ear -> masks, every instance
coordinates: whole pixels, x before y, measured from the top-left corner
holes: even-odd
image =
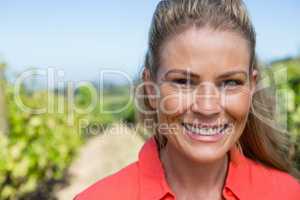
[[[250,78],[251,80],[250,79],[251,85],[251,94],[253,95],[255,93],[257,82],[258,71],[254,69],[252,72],[252,74],[250,74]]]
[[[151,77],[151,75],[149,69],[145,68],[143,72],[143,80],[145,95],[145,99],[146,97],[150,105],[153,109],[156,109],[158,104],[159,93],[159,89],[157,85],[155,83]]]

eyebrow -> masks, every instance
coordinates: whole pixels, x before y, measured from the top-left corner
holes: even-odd
[[[176,73],[178,74],[179,73],[186,76],[198,78],[200,76],[192,72],[187,70],[174,69],[169,71],[165,74],[165,77],[169,75],[169,74]]]
[[[191,77],[197,78],[201,77],[199,75],[194,73],[190,71],[177,69],[173,69],[175,70],[171,70],[167,72],[165,76],[169,76],[167,75],[174,73],[179,73],[183,75]],[[248,76],[248,72],[245,70],[232,70],[234,71],[229,71],[222,74],[217,77],[220,78],[226,78],[234,75],[241,74],[242,74],[247,77]]]
[[[234,75],[241,74],[247,77],[248,76],[248,72],[244,70],[236,70],[232,71],[229,71],[222,74],[217,77],[220,78],[226,78]]]

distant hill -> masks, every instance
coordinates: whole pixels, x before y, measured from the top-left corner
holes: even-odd
[[[278,59],[272,60],[270,63],[270,65],[283,64],[283,63],[296,62],[300,62],[300,55],[296,57],[291,57],[293,56]]]

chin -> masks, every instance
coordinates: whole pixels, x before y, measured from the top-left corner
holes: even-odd
[[[199,163],[210,163],[215,162],[224,158],[229,150],[229,148],[223,147],[215,147],[204,146],[200,147],[194,147],[186,148],[185,151],[186,156],[193,161]]]

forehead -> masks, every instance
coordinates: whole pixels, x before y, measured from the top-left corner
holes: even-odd
[[[167,71],[171,69],[185,69],[199,74],[208,73],[225,72],[229,70],[233,70],[234,68],[241,69],[249,68],[250,58],[250,52],[248,43],[239,33],[213,30],[208,28],[198,28],[194,27],[172,37],[164,43],[161,49],[160,65],[159,70],[160,72]]]

